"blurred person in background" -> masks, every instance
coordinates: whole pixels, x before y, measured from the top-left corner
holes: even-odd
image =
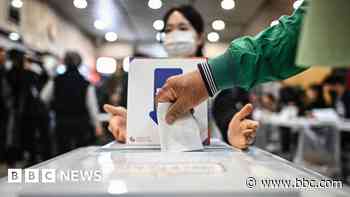
[[[115,106],[121,106],[125,108],[127,107],[127,91],[128,75],[126,71],[125,73],[122,67],[122,66],[118,64],[117,68],[115,73],[114,73],[106,79],[102,81],[101,85],[98,86],[97,90],[97,94],[99,109],[103,111],[103,104],[107,104]],[[107,133],[103,132],[103,137],[99,138],[98,144],[104,144],[109,142],[114,139],[114,138],[111,132],[108,132],[108,126],[108,122],[102,122],[103,130],[103,131],[107,131]]]
[[[276,112],[277,110],[277,102],[275,96],[271,93],[263,93],[263,94],[260,99],[261,108],[264,110],[268,111],[269,112]]]
[[[121,106],[125,108],[127,107],[127,94],[128,76],[127,72],[124,71],[122,66],[118,64],[116,72],[104,81],[98,89],[98,96],[99,106],[100,106],[102,110],[104,104],[108,104],[116,106]],[[137,57],[135,58],[142,57],[147,58],[148,56],[144,54],[139,53],[135,53],[133,57]]]
[[[312,84],[306,89],[305,96],[305,110],[308,111],[315,109],[327,108],[328,106],[324,98],[323,86],[319,84]]]
[[[264,116],[269,115],[278,111],[278,102],[274,95],[272,93],[268,92],[261,93],[261,95],[259,96],[255,95],[254,91],[253,93],[250,94],[250,99],[252,103],[256,106],[256,108],[253,113],[253,119],[258,120],[260,120],[264,118]]]
[[[105,81],[104,82],[99,89],[100,90],[98,94],[100,99],[99,98],[99,103],[101,103],[102,104],[98,106],[103,106],[103,104],[107,104],[126,107],[126,102],[122,98],[122,96],[126,93],[122,92],[124,84],[124,80],[118,70],[116,73],[115,73]]]
[[[36,118],[37,122],[36,128],[37,128],[35,136],[36,136],[35,141],[35,149],[37,157],[36,161],[43,161],[49,159],[52,155],[52,143],[51,139],[49,135],[50,129],[50,122],[49,111],[47,107],[40,97],[40,93],[43,88],[47,82],[49,78],[48,72],[44,66],[41,57],[40,53],[34,52],[30,53],[27,53],[26,56],[27,63],[29,67],[32,72],[36,73],[37,76],[41,76],[39,81],[38,79],[36,87],[38,92],[35,93],[35,99],[32,107],[36,114]]]
[[[41,127],[45,124],[42,117],[47,115],[44,104],[40,101],[39,93],[42,87],[46,82],[48,78],[46,71],[41,65],[34,65],[30,58],[26,57],[25,52],[17,49],[11,49],[8,53],[11,69],[6,74],[6,80],[10,88],[10,111],[7,142],[8,148],[7,158],[10,166],[14,165],[16,161],[23,159],[23,155],[25,160],[25,165],[32,165],[40,160],[39,155],[40,151],[37,145],[37,140],[36,136],[43,132],[49,132],[47,131],[39,131],[46,128]]]
[[[163,42],[164,47],[170,57],[179,57],[183,58],[198,57],[203,57],[203,49],[205,37],[204,36],[204,22],[199,12],[191,6],[184,5],[182,6],[171,8],[165,15],[163,20],[165,23],[164,31],[165,35]],[[225,141],[234,142],[230,144],[243,149],[248,147],[248,141],[250,142],[252,137],[254,138],[256,129],[258,124],[257,122],[245,119],[253,110],[251,105],[247,105],[238,113],[232,118],[233,112],[231,114],[231,125],[224,128],[230,128],[220,132],[224,132],[224,136],[235,136],[235,139],[225,139]],[[106,105],[105,110],[113,115],[109,123],[109,129],[112,133],[117,141],[122,142],[126,142],[126,118],[127,112],[124,107],[114,107],[110,105]],[[216,117],[220,118],[225,115],[219,115],[216,112]],[[225,133],[229,131],[229,135]],[[242,127],[238,127],[242,124]],[[245,132],[243,136],[243,131]]]
[[[340,116],[344,118],[350,118],[350,91],[348,90],[347,89],[345,76],[334,74],[332,74],[325,78],[324,85],[325,96],[328,103],[328,104],[332,106],[338,114]]]
[[[350,90],[350,69],[348,69],[346,75],[346,84],[347,90]]]
[[[294,118],[301,114],[303,114],[304,109],[303,96],[304,92],[303,91],[300,87],[292,86],[284,86],[284,87],[280,89],[280,98],[279,102],[280,110],[280,115],[284,118],[288,119],[290,118]]]
[[[304,110],[302,99],[303,95],[303,91],[298,87],[290,86],[286,86],[280,89],[280,110],[279,114],[280,118],[287,120],[295,118],[299,115],[303,114]],[[290,153],[292,149],[292,148],[296,143],[297,138],[297,134],[292,132],[290,128],[288,127],[280,127],[281,135],[280,137],[281,141],[281,149],[282,153]]]
[[[96,95],[94,86],[89,83],[80,73],[78,69],[82,62],[81,55],[74,51],[67,51],[64,57],[64,64],[67,70],[62,74],[58,75],[52,80],[48,82],[41,93],[41,97],[45,103],[50,104],[50,108],[55,112],[55,134],[57,138],[58,153],[61,154],[69,151],[81,146],[85,146],[93,143],[95,139],[94,135],[99,136],[102,134],[102,129],[98,117],[98,108]]]
[[[6,138],[6,130],[8,115],[8,109],[5,103],[6,102],[5,93],[5,68],[6,56],[6,52],[4,48],[0,47],[0,162],[4,161],[5,159]]]

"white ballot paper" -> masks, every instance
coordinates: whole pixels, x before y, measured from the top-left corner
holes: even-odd
[[[165,152],[178,152],[198,150],[202,150],[203,148],[200,135],[200,129],[198,123],[194,117],[190,112],[184,116],[178,119],[171,125],[167,124],[165,117],[169,107],[170,107],[171,103],[158,103],[157,111],[158,125],[158,129],[160,140],[161,150]]]

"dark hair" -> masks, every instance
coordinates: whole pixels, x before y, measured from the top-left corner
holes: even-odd
[[[75,51],[67,51],[64,57],[64,63],[67,67],[69,69],[77,68],[81,65],[82,61],[82,59],[79,53]]]
[[[17,69],[22,69],[24,68],[25,56],[25,52],[21,50],[16,49],[12,49],[8,51],[8,56],[13,65],[14,68]]]
[[[23,77],[24,72],[26,72],[24,68],[25,62],[25,52],[19,49],[10,49],[7,53],[8,58],[12,63],[12,67],[10,71],[8,72],[7,77],[6,77],[10,87],[13,91],[12,93],[14,97],[14,103],[17,105],[19,101],[19,94],[22,89],[23,85],[27,85],[25,84],[24,83]]]
[[[332,75],[327,76],[323,82],[324,84],[335,85],[339,84],[344,85],[345,85],[346,81],[345,77],[344,77],[340,75],[339,75],[334,74]]]
[[[300,102],[302,101],[302,97],[304,94],[304,90],[301,88],[297,86],[286,86],[282,88],[281,88],[279,92],[280,102],[283,105],[288,105],[289,103],[293,103],[297,106],[300,107],[304,103]]]
[[[190,5],[181,5],[183,6],[174,7],[167,11],[165,15],[164,16],[163,20],[165,23],[166,24],[171,14],[176,11],[180,12],[190,23],[198,34],[203,34],[204,32],[204,21],[201,15],[195,8]],[[203,44],[199,46],[196,52],[196,56],[200,57],[203,56],[203,52],[202,52],[204,45],[205,44]],[[163,30],[164,32],[165,28],[165,26]]]
[[[319,84],[314,84],[316,83],[309,85],[309,89],[315,92],[316,92],[317,96],[309,103],[305,106],[305,110],[310,110],[315,109],[328,107],[327,106],[326,102],[323,96],[323,86]]]
[[[318,96],[321,97],[322,97],[323,93],[323,86],[319,84],[311,84],[309,87],[310,89],[316,92],[317,92]]]

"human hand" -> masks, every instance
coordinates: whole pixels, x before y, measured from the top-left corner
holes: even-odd
[[[126,128],[127,112],[125,108],[120,106],[117,107],[110,105],[107,104],[103,106],[105,111],[111,114],[112,114],[112,116],[109,121],[108,130],[111,132],[115,139],[116,140],[119,142],[124,143],[126,142],[126,137],[127,133],[126,132]]]
[[[254,107],[250,104],[246,104],[241,110],[234,115],[229,124],[228,133],[228,140],[231,145],[236,148],[240,149],[244,149],[248,148],[248,146],[252,144],[256,136],[256,130],[259,124],[257,121],[255,121],[245,118],[248,116],[252,113]]]
[[[168,124],[172,124],[176,119],[180,117],[184,114],[189,111],[194,107],[198,105],[202,102],[206,100],[209,96],[203,80],[199,71],[197,70],[186,74],[175,76],[168,78],[166,82],[162,88],[158,92],[156,98],[157,102],[171,102],[173,103],[170,107],[166,115],[166,120]]]

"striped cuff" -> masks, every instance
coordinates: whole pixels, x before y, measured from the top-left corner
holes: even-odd
[[[216,83],[215,83],[211,69],[208,63],[206,62],[201,62],[203,63],[199,63],[198,66],[199,71],[203,79],[207,90],[210,97],[213,97],[218,91]]]

